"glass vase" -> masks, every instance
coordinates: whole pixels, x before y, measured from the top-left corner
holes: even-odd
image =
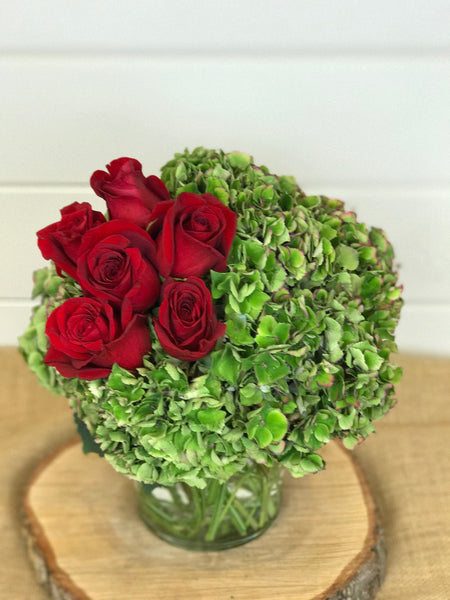
[[[168,487],[157,484],[136,483],[138,507],[140,515],[145,524],[159,537],[172,544],[193,550],[223,550],[244,544],[256,538],[266,531],[278,514],[281,502],[282,468],[278,465],[269,467],[250,461],[246,467],[225,482],[209,479],[205,488],[201,489],[180,482]]]

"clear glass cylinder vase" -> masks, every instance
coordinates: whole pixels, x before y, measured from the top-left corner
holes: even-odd
[[[140,483],[136,485],[138,507],[140,515],[145,524],[159,537],[172,544],[194,550],[223,550],[244,544],[256,538],[266,531],[276,518],[281,504],[282,468],[278,465],[269,467],[249,461],[248,466],[223,483],[211,478],[203,490],[180,482],[170,487],[153,484]]]

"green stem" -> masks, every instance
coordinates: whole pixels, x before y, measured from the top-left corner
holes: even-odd
[[[215,504],[214,510],[208,530],[204,540],[208,541],[212,541],[214,540],[219,526],[221,521],[220,518],[221,513],[223,504],[227,493],[227,488],[226,484],[221,484],[219,491],[219,495]]]
[[[271,519],[275,516],[279,500],[277,473],[266,473],[264,469],[245,471],[224,484],[217,480],[210,481],[205,489],[199,489],[180,482],[174,486],[166,488],[170,495],[165,499],[159,499],[150,493],[146,493],[145,488],[140,490],[140,510],[143,520],[159,535],[168,540],[186,541],[186,547],[191,543],[213,548],[216,543],[221,547],[228,543],[236,545],[234,540],[246,540],[264,530]]]
[[[239,512],[244,519],[246,519],[246,522],[247,528],[249,524],[254,529],[256,529],[258,525],[254,518],[253,517],[254,513],[258,510],[258,506],[256,506],[251,514],[247,511],[238,499],[236,499],[234,503],[234,505],[235,509]]]
[[[213,500],[216,498],[220,488],[221,484],[218,480],[213,480],[209,486],[207,497],[206,505],[208,506],[212,504]]]
[[[194,516],[195,522],[192,527],[192,536],[194,535],[202,528],[205,515],[203,500],[203,495],[198,488],[193,487],[191,488],[192,496],[192,501],[194,508]]]
[[[164,511],[159,508],[160,502],[154,503],[146,496],[144,501],[141,505],[141,510],[146,514],[153,520],[158,523],[165,526],[169,523],[176,523],[177,519],[169,515],[169,513]],[[156,514],[158,518],[154,518]]]
[[[244,522],[234,506],[232,504],[229,508],[229,512],[235,524],[237,529],[240,533],[240,534],[245,536],[247,533],[247,528]]]
[[[168,487],[169,492],[171,495],[175,505],[179,507],[179,508],[183,508],[184,505],[181,499],[177,486],[179,484],[175,484],[175,485]],[[184,487],[183,489],[186,491]]]
[[[253,512],[248,513],[248,516],[246,521],[245,522],[245,526],[246,530],[251,524],[253,530],[256,530],[256,521],[254,520],[254,516],[258,509],[258,506],[255,506],[252,511]]]
[[[259,527],[262,527],[265,523],[267,519],[267,506],[269,498],[269,486],[266,478],[262,478],[262,484],[263,486],[261,502],[261,508],[259,522]]]
[[[245,476],[236,482],[234,491],[230,496],[227,502],[219,515],[215,513],[213,517],[214,527],[213,533],[210,534],[215,536],[218,527],[223,522],[228,512],[240,535],[246,535],[249,525],[256,530],[257,524],[253,517],[257,509],[255,506],[250,514],[236,497],[239,490],[243,488],[244,482],[248,481],[248,476]],[[224,483],[222,489],[226,487]],[[206,539],[209,540],[208,536]],[[213,541],[214,537],[211,538]]]
[[[230,496],[218,519],[218,522],[221,523],[229,510],[231,514],[231,509],[233,508],[233,514],[236,514],[238,520],[239,520],[240,524],[238,526],[238,530],[241,526],[244,527],[242,520],[236,512],[236,509],[232,507],[233,502],[236,501],[237,503],[236,496],[238,491],[242,484],[242,482],[245,478],[240,479],[236,484],[235,490]],[[223,484],[224,486],[227,484]],[[245,528],[244,531],[245,534]]]

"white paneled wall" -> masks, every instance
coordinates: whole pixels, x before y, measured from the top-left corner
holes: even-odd
[[[450,177],[450,105],[449,2],[436,0],[408,2],[382,0],[376,4],[354,0],[278,1],[260,0],[185,2],[180,0],[115,3],[98,0],[67,1],[37,0],[29,2],[0,3],[0,178],[2,274],[0,281],[0,344],[13,344],[26,325],[30,310],[31,272],[43,264],[35,245],[35,231],[58,218],[59,208],[76,200],[89,200],[99,209],[105,208],[87,186],[90,174],[114,158],[125,155],[136,157],[143,163],[145,174],[155,173],[177,151],[199,145],[245,151],[277,173],[294,174],[306,193],[322,193],[342,199],[364,222],[385,228],[396,249],[406,301],[398,339],[402,351],[450,354],[450,280],[449,273]]]
[[[88,51],[98,50],[103,52],[142,51],[193,51],[273,52],[297,50],[316,50],[405,49],[413,51],[432,50],[448,47],[448,27],[449,7],[448,0],[379,0],[375,3],[362,0],[238,0],[158,0],[115,2],[100,0],[17,0],[1,3],[2,18],[0,48],[10,51]]]

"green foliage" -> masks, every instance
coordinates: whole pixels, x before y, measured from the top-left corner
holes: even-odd
[[[76,413],[74,413],[74,419],[77,429],[78,434],[79,434],[82,441],[83,452],[86,454],[91,453],[96,453],[103,458],[104,454],[90,433],[85,423],[80,419]]]
[[[173,198],[183,191],[214,194],[238,215],[237,233],[224,273],[211,272],[208,282],[219,316],[227,325],[226,334],[211,354],[194,363],[183,363],[163,353],[152,331],[153,349],[136,375],[116,366],[107,380],[87,381],[64,378],[43,363],[46,350],[45,323],[48,313],[67,297],[82,293],[71,279],[61,279],[51,267],[36,273],[34,294],[42,299],[41,305],[35,308],[29,328],[20,340],[21,349],[33,371],[47,388],[66,396],[107,460],[120,472],[138,480],[169,485],[179,480],[201,488],[209,477],[224,480],[243,468],[248,457],[265,464],[281,463],[297,477],[323,469],[324,463],[317,451],[332,438],[339,438],[350,449],[374,431],[373,421],[384,416],[394,404],[394,386],[401,378],[401,369],[390,362],[390,353],[396,351],[394,334],[402,303],[393,262],[393,251],[382,229],[368,229],[339,201],[320,196],[306,196],[292,177],[272,175],[266,167],[254,165],[251,156],[199,148],[178,154],[162,168],[162,176]]]

